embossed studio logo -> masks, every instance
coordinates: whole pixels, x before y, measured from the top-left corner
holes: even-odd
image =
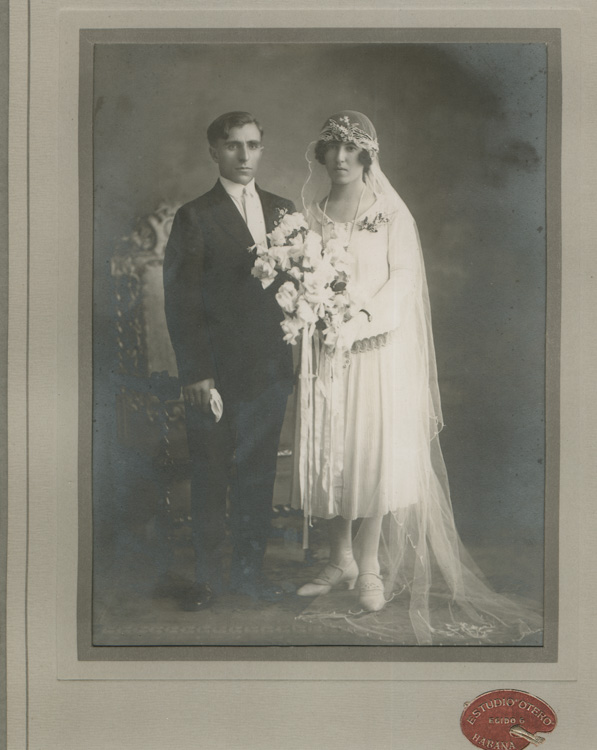
[[[465,704],[460,723],[462,732],[474,746],[488,750],[522,750],[530,745],[537,746],[545,742],[546,738],[540,735],[553,731],[557,722],[556,714],[548,704],[532,695],[523,691],[515,690],[493,690],[479,696],[471,702]]]

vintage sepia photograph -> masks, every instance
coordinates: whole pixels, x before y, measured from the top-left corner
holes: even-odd
[[[368,3],[341,9],[328,2],[180,3],[171,8],[151,0],[116,7],[97,0],[0,2],[5,41],[1,79],[8,107],[0,131],[6,135],[4,254],[6,382],[5,496],[0,499],[0,748],[151,750],[164,747],[265,748],[458,747],[547,741],[553,748],[590,747],[596,682],[594,664],[594,482],[595,280],[593,271],[595,71],[596,8],[587,0],[557,6],[538,0],[510,3]]]
[[[546,577],[545,559],[557,562],[557,532],[546,535],[549,494],[547,423],[557,430],[557,408],[549,409],[547,344],[559,331],[548,331],[548,268],[559,266],[558,221],[548,212],[548,45],[543,41],[409,42],[382,31],[364,30],[355,42],[332,30],[265,32],[211,30],[177,43],[97,32],[79,123],[93,147],[81,155],[81,190],[93,212],[86,241],[92,255],[91,275],[82,277],[83,303],[91,308],[92,366],[90,479],[89,535],[81,537],[82,552],[90,561],[86,587],[93,647],[186,646],[248,646],[545,647],[546,627],[557,628],[557,581]]]

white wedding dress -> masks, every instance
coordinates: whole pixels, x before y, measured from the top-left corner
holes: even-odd
[[[422,360],[415,353],[422,343],[415,310],[421,280],[418,273],[419,246],[416,228],[409,212],[389,214],[383,200],[379,199],[353,223],[335,223],[325,216],[318,205],[310,212],[312,229],[322,235],[324,243],[336,237],[347,246],[352,262],[349,290],[359,306],[367,310],[372,319],[363,323],[349,359],[330,357],[322,347],[318,355],[319,369],[314,398],[316,416],[315,447],[320,459],[311,511],[315,517],[330,518],[339,515],[351,519],[382,515],[419,501],[423,489],[416,484],[425,473],[420,464],[428,455],[429,435],[419,420],[423,410],[427,411],[427,384],[422,371]],[[376,216],[379,222],[370,224]]]
[[[333,591],[314,600],[300,617],[383,642],[426,645],[441,644],[542,644],[542,614],[540,606],[493,591],[463,546],[456,530],[439,438],[442,423],[426,279],[417,228],[411,213],[396,193],[388,191],[350,224],[331,222],[317,202],[308,207],[309,226],[323,237],[324,245],[332,236],[344,241],[354,261],[348,288],[371,318],[363,322],[349,355],[345,352],[330,356],[316,335],[313,341],[314,377],[301,378],[300,389],[309,388],[309,410],[300,409],[297,433],[308,437],[298,441],[298,463],[308,467],[296,480],[295,507],[302,507],[306,516],[328,519],[338,515],[351,519],[384,515],[379,555],[388,603],[380,613],[361,612],[354,592]],[[353,545],[360,544],[358,532]]]

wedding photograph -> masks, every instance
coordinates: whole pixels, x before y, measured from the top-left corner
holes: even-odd
[[[32,0],[8,5],[4,76],[6,92],[6,495],[3,510],[4,641],[0,750],[26,747],[149,750],[168,747],[350,749],[553,743],[555,747],[590,746],[596,682],[593,664],[594,470],[595,278],[592,259],[595,131],[594,48],[597,12],[588,0],[556,7],[540,0],[520,4],[372,3],[341,9],[328,3],[181,3],[171,8],[151,0],[115,7],[96,0]]]
[[[89,111],[81,110],[81,127],[90,131],[92,149],[83,156],[92,206],[92,374],[90,539],[82,543],[92,563],[88,585],[93,647],[248,646],[544,647],[546,627],[557,627],[557,581],[546,579],[545,561],[558,553],[546,543],[547,454],[548,386],[547,269],[559,264],[556,224],[548,219],[548,50],[544,42],[403,42],[369,31],[350,43],[332,34],[244,34],[241,28],[224,41],[217,34],[179,43],[108,41],[94,44]]]

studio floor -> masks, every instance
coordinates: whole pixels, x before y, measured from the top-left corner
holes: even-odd
[[[99,646],[216,645],[243,645],[280,646],[379,645],[379,639],[347,632],[328,621],[324,624],[300,618],[312,601],[291,593],[275,603],[255,601],[244,595],[222,593],[209,608],[196,612],[183,611],[180,596],[192,580],[193,558],[188,525],[182,523],[166,542],[155,533],[155,517],[133,513],[117,533],[95,545],[93,596],[93,643]],[[325,563],[329,554],[325,521],[316,521],[310,531],[310,549],[303,550],[301,537],[303,518],[287,506],[291,458],[281,456],[274,500],[272,527],[264,569],[266,576],[292,590],[311,579]],[[542,549],[512,543],[491,545],[478,539],[475,545],[467,543],[467,547],[493,587],[507,593],[540,600],[542,585]],[[397,636],[394,645],[417,645],[408,614],[408,593],[403,593],[391,602],[391,615]],[[464,645],[483,645],[483,639],[473,636]],[[539,645],[536,638],[525,638],[519,645]],[[442,645],[463,645],[462,639],[456,644],[448,637]],[[354,606],[359,607],[354,593]]]

